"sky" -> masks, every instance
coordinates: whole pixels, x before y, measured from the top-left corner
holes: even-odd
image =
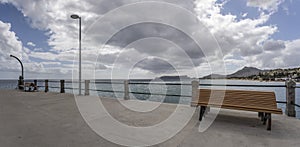
[[[169,0],[158,1],[152,0],[57,0],[0,0],[0,79],[17,79],[20,74],[20,66],[17,60],[9,57],[10,54],[17,56],[22,60],[25,70],[25,79],[70,79],[78,77],[78,37],[79,29],[78,21],[70,18],[71,13],[81,15],[82,29],[82,79],[135,78],[153,78],[165,75],[187,75],[191,77],[201,77],[213,73],[230,74],[246,66],[250,66],[265,69],[299,67],[300,47],[300,8],[300,1],[296,0]]]

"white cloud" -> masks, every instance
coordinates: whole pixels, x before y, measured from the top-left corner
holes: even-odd
[[[282,42],[280,43],[272,41],[270,42],[274,42],[269,46],[274,46],[271,51],[263,52],[265,53],[254,56],[245,58],[245,59],[249,64],[249,65],[258,67],[263,68],[279,68],[294,67],[298,67],[299,65],[299,61],[298,59],[300,55],[299,51],[300,49],[300,39],[296,40],[290,41],[285,41],[283,46],[282,47]]]
[[[47,53],[31,51],[31,50],[23,46],[22,42],[20,41],[15,33],[16,32],[11,31],[11,24],[0,21],[0,68],[1,76],[0,78],[17,78],[20,74],[21,69],[20,68],[19,62],[13,58],[10,57],[10,55],[13,55],[17,57],[22,61],[24,68],[25,74],[25,78],[29,78],[31,77],[35,78],[42,74],[47,74],[52,72],[54,70],[48,69],[50,68],[45,69],[44,65],[48,65],[51,63],[41,63],[35,62],[30,60],[30,57],[34,57],[35,56],[40,58],[38,59],[46,59],[53,60],[55,59],[54,54],[51,58],[52,53]],[[32,43],[27,43],[30,44]],[[56,74],[58,73],[57,71]],[[61,73],[63,72],[58,72]]]
[[[10,55],[13,55],[20,59],[23,63],[23,64],[29,61],[27,54],[29,51],[28,49],[23,47],[22,42],[21,42],[13,31],[11,31],[11,24],[0,21],[0,72],[7,72],[9,73],[5,75],[3,74],[2,73],[0,78],[4,78],[8,76],[8,77],[12,75],[15,77],[13,78],[18,78],[19,74],[21,70],[19,62],[15,59],[10,57]],[[11,74],[14,73],[16,74]]]
[[[270,12],[274,12],[278,10],[278,6],[283,2],[285,1],[283,0],[248,0],[247,5],[253,7],[257,7],[263,10],[268,10]]]
[[[242,16],[244,18],[248,16],[248,13],[243,13]]]
[[[10,30],[11,28],[11,24],[0,21],[0,61],[4,62],[5,61],[7,60],[10,55],[11,54],[16,56],[22,59],[26,60],[27,58],[26,54],[23,54],[22,48],[23,49],[21,41],[19,41],[19,40],[15,33]]]
[[[213,5],[209,2],[204,3],[200,0],[196,2],[196,12],[198,13],[199,19],[207,25],[213,34],[214,34],[222,49],[224,54],[232,54],[238,52],[240,56],[252,56],[263,52],[262,46],[263,42],[267,41],[270,36],[276,32],[277,28],[274,26],[268,26],[263,24],[268,20],[270,15],[267,15],[262,13],[260,17],[256,19],[252,19],[246,18],[239,20],[237,20],[237,16],[231,14],[223,15],[220,12],[223,5]],[[211,11],[203,11],[207,9]]]
[[[41,64],[43,64],[45,66],[57,66],[61,65],[61,62],[41,62]]]
[[[141,28],[135,27],[129,28],[118,36],[103,49],[99,51],[101,45],[99,43],[108,32],[115,29],[116,24],[111,24],[109,20],[117,20],[121,23],[137,19],[135,15],[129,15],[125,12],[117,16],[112,17],[105,22],[102,26],[95,25],[92,30],[88,30],[90,26],[100,17],[109,11],[120,6],[138,1],[139,0],[114,1],[106,0],[96,1],[92,0],[78,1],[66,0],[62,1],[56,0],[49,1],[45,0],[8,0],[14,5],[29,19],[32,27],[48,31],[49,38],[48,43],[51,47],[51,52],[44,52],[38,49],[32,50],[28,56],[36,59],[49,61],[50,63],[41,63],[31,69],[45,68],[46,73],[49,65],[51,63],[61,62],[61,65],[51,64],[57,68],[61,67],[65,74],[71,70],[73,61],[78,59],[78,20],[72,20],[69,15],[75,13],[82,16],[83,43],[82,58],[85,65],[90,67],[95,61],[99,63],[97,68],[104,70],[109,70],[113,63],[118,57],[122,68],[129,68],[131,62],[144,57],[152,56],[162,58],[169,62],[171,62],[182,69],[190,67],[182,52],[171,44],[167,44],[163,41],[151,40],[141,43],[135,43],[128,47],[128,43],[144,37],[160,37],[172,41],[182,48],[192,60],[195,65],[199,67],[205,67],[205,58],[199,50],[191,41],[176,30],[166,29],[160,26],[152,25],[145,25]],[[237,19],[238,16],[230,14],[225,15],[221,13],[223,5],[214,0],[209,1],[203,0],[190,0],[186,1],[178,0],[174,1],[170,0],[166,0],[167,2],[179,5],[189,10],[196,15],[201,22],[206,26],[216,38],[225,56],[233,55],[239,58],[235,58],[225,59],[226,63],[240,68],[241,64],[244,64],[263,67],[290,65],[295,65],[293,61],[281,61],[286,60],[292,60],[289,56],[293,57],[296,51],[295,46],[296,42],[292,41],[280,41],[270,39],[274,33],[278,31],[278,27],[271,25],[266,25],[266,23],[274,12],[276,12],[283,0],[248,0],[247,5],[253,7],[257,7],[261,10],[259,18],[247,19],[247,13],[241,14],[243,19]],[[175,14],[177,22],[191,30],[198,31],[198,27],[186,23],[180,14]],[[17,42],[11,44],[15,49],[15,53],[22,53],[22,44],[17,38],[15,34],[11,34],[10,40],[14,40]],[[144,62],[147,67],[143,65],[136,66],[136,68],[140,68],[139,72],[144,71],[150,71],[155,72],[155,68],[147,66],[157,66],[151,62]],[[175,18],[167,17],[163,15],[159,18],[172,21]],[[283,49],[284,50],[290,51],[290,54],[282,53]],[[167,11],[161,10],[162,14],[168,14]],[[29,41],[26,45],[33,46]],[[211,42],[207,42],[208,47]],[[3,3],[8,1],[1,0]],[[279,57],[282,54],[285,56]]]
[[[289,9],[288,6],[284,5],[283,7],[282,5],[282,10],[284,11],[286,15],[290,15]]]
[[[27,42],[27,45],[33,47],[34,47],[36,46],[37,45],[32,42]]]
[[[284,62],[283,66],[286,67],[299,67],[300,47],[300,39],[296,39],[298,40],[288,41],[286,43],[286,50],[285,50],[281,52],[283,54],[277,54],[277,56],[281,57],[283,62]]]

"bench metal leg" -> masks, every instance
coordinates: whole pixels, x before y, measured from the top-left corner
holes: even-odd
[[[271,113],[264,113],[263,121],[263,125],[266,125],[267,123],[267,130],[271,130]]]
[[[202,119],[204,115],[206,107],[207,106],[200,106],[200,112],[199,117],[199,121],[202,121]]]
[[[263,123],[264,126],[266,123],[266,114],[262,112],[261,115],[261,120]]]
[[[269,130],[270,132],[271,128],[271,113],[266,113],[267,125],[267,130]]]
[[[202,121],[203,113],[203,106],[200,106],[199,121]]]
[[[258,117],[261,118],[262,114],[262,112],[258,112]]]
[[[263,121],[263,125],[267,125],[266,124],[268,118],[266,117],[268,117],[267,114],[264,114]]]

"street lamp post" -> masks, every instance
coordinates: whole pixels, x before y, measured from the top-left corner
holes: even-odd
[[[75,14],[71,15],[71,18],[74,19],[79,19],[79,95],[81,95],[81,17],[79,15]]]
[[[10,57],[15,58],[17,61],[18,59],[19,64],[20,62],[21,68],[21,77],[20,75],[18,85],[19,89],[21,89],[21,86],[19,86],[25,84],[23,83],[24,81],[24,68],[22,63],[20,59],[13,55],[10,55]]]

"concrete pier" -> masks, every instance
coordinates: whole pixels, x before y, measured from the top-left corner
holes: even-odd
[[[106,146],[104,147],[117,146],[121,146],[106,140],[98,135],[86,124],[77,107],[74,96],[70,94],[35,92],[25,92],[13,90],[0,90],[0,147],[32,147],[36,146],[51,147],[66,147],[70,146],[75,147],[80,147],[84,146],[93,147]],[[257,117],[257,113],[241,111],[222,110],[212,125],[212,126],[202,133],[198,132],[198,113],[196,113],[186,127],[174,137],[166,141],[154,146],[181,146],[185,147],[212,146],[236,147],[247,146],[259,146],[282,147],[280,146],[298,147],[300,143],[300,120],[282,115],[272,115],[272,131],[266,131],[264,126]],[[174,109],[175,105],[167,104],[160,105],[160,108],[151,112],[150,117],[138,116],[118,103],[116,99],[101,98],[102,102],[110,109],[110,113],[116,117],[122,123],[134,126],[145,126],[155,124],[163,120],[171,114]],[[128,105],[140,105],[139,101],[127,100],[126,103],[132,103]],[[144,105],[152,105],[152,102],[145,102]],[[81,96],[87,100],[90,96]]]

